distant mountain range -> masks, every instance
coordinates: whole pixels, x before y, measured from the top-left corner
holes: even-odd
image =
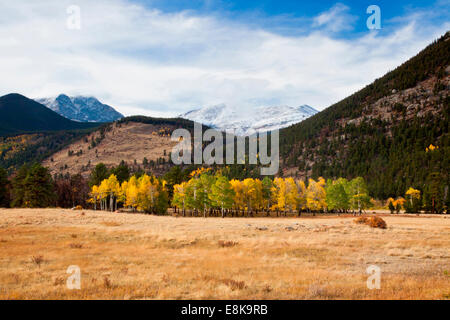
[[[60,94],[58,97],[37,99],[35,100],[61,115],[71,120],[82,122],[111,122],[123,118],[123,115],[110,106],[102,103],[94,97],[86,97],[82,96],[70,97],[64,94]]]
[[[256,132],[264,132],[284,128],[302,121],[316,114],[318,111],[307,105],[297,107],[283,106],[276,106],[262,107],[249,110],[233,108],[223,104],[207,107],[190,111],[179,116],[182,118],[198,122],[216,129],[233,133],[240,136],[250,135]]]

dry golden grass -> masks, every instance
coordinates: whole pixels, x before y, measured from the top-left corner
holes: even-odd
[[[450,292],[449,278],[450,262],[450,217],[416,217],[383,216],[387,223],[387,229],[376,229],[353,223],[353,217],[257,218],[183,218],[88,211],[81,212],[58,209],[0,209],[0,299],[321,299],[448,299]],[[381,268],[381,290],[368,290],[366,268],[373,263]],[[71,264],[81,267],[81,290],[66,289],[67,269]]]

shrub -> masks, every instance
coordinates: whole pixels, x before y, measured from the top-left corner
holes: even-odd
[[[246,288],[247,287],[244,281],[239,281],[231,279],[223,279],[219,282],[221,282],[226,285],[233,291],[238,290],[242,290]]]
[[[238,243],[239,242],[229,241],[225,241],[221,240],[217,242],[220,247],[232,247],[237,245]]]
[[[35,255],[37,256],[32,256],[31,259],[32,263],[36,264],[40,269],[40,265],[44,262],[44,257],[41,255]]]
[[[368,218],[364,216],[363,216],[356,218],[354,221],[355,223],[360,224],[368,224]]]
[[[382,218],[375,216],[376,217],[371,217],[368,221],[368,225],[373,228],[378,228],[385,229],[387,228],[387,224],[386,223]]]
[[[106,276],[104,276],[103,280],[103,284],[106,289],[111,289],[113,286],[111,280]]]
[[[387,227],[387,225],[385,221],[381,218],[376,216],[368,218],[369,217],[361,216],[354,220],[355,223],[360,224],[364,224],[369,226],[373,228],[377,228],[386,229]]]

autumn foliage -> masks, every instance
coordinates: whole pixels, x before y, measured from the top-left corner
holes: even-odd
[[[386,229],[387,227],[387,225],[385,221],[381,218],[377,216],[369,217],[361,216],[363,217],[359,217],[353,221],[358,224],[364,224],[369,226],[373,228],[377,228]]]
[[[271,179],[267,177],[260,179],[248,178],[243,180],[229,179],[219,173],[213,175],[210,171],[203,169],[198,169],[190,174],[190,180],[174,185],[172,205],[185,215],[188,210],[193,215],[213,215],[219,211],[223,218],[227,213],[233,216],[252,216],[262,212],[274,212],[278,215],[296,212],[317,212],[357,210],[361,211],[371,206],[371,200],[363,179],[359,178],[349,181],[342,179],[327,182],[322,178],[315,180],[310,178],[306,183],[302,180],[296,180],[291,177],[284,178],[278,177]]]
[[[90,202],[94,205],[94,209],[108,210],[112,211],[117,210],[118,204],[122,204],[124,207],[132,209],[134,211],[138,210],[148,213],[163,214],[167,211],[168,203],[168,194],[165,186],[166,182],[145,174],[138,178],[132,176],[128,181],[124,181],[121,185],[118,181],[117,178],[113,173],[109,178],[102,181],[99,186],[94,185],[91,190],[91,197]]]

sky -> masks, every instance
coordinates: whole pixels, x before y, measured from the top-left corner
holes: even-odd
[[[32,98],[52,97],[60,94],[94,96],[126,115],[140,115],[167,117],[175,116],[197,108],[225,103],[233,109],[251,112],[262,106],[281,105],[298,106],[306,104],[321,110],[364,87],[413,56],[450,29],[450,0],[372,1],[286,1],[256,0],[234,1],[212,0],[45,0],[0,1],[0,95],[16,92]],[[378,5],[381,15],[381,29],[369,29],[366,22],[371,15],[366,9],[371,5]]]

